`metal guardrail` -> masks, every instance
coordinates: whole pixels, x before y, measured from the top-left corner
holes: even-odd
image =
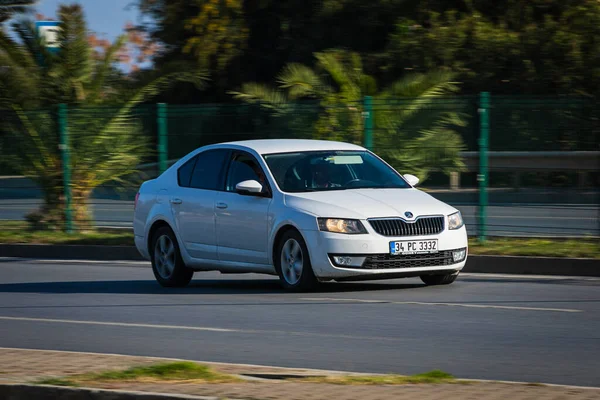
[[[488,151],[489,170],[504,171],[556,171],[560,170],[579,171],[595,171],[600,170],[600,151],[543,151],[539,152],[519,151]],[[470,172],[477,172],[479,168],[479,151],[460,152],[464,162]]]
[[[513,187],[519,187],[521,174],[527,172],[572,171],[578,172],[578,187],[585,187],[587,183],[588,173],[594,171],[600,171],[600,151],[542,151],[538,152],[522,151],[488,151],[488,170],[496,172],[509,172],[513,174]],[[479,172],[480,164],[480,153],[476,151],[460,152],[468,172]],[[450,189],[455,190],[460,189],[460,173],[452,172],[450,178]]]

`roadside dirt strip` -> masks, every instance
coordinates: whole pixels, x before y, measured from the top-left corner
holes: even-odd
[[[158,378],[94,379],[77,388],[39,385],[43,382],[66,383],[78,376],[109,371],[123,370],[136,366],[151,366],[180,360],[161,358],[39,350],[0,348],[0,399],[23,400],[27,399],[112,400],[141,399],[145,400],[188,399],[258,399],[288,400],[305,399],[313,400],[324,399],[388,400],[437,399],[451,400],[476,399],[548,399],[588,400],[600,399],[600,388],[593,388],[525,383],[456,380],[451,383],[393,384],[380,384],[376,379],[365,385],[365,375],[347,372],[283,368],[240,364],[202,363],[216,373],[235,377],[232,382],[182,378],[167,380]],[[339,383],[324,383],[333,381]]]

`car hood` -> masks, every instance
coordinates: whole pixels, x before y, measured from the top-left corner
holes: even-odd
[[[286,205],[309,213],[319,217],[331,217],[361,219],[404,216],[405,212],[410,211],[414,216],[440,214],[447,215],[457,211],[456,209],[434,198],[428,194],[413,188],[408,189],[356,189],[286,194],[285,199]]]

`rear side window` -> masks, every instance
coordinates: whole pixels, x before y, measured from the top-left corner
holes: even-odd
[[[192,174],[196,161],[197,157],[193,157],[179,168],[177,173],[178,181],[178,185],[182,187],[189,187]]]
[[[222,190],[222,177],[223,165],[230,151],[223,149],[207,150],[199,154],[193,171],[190,183],[190,187],[199,189],[214,190]]]

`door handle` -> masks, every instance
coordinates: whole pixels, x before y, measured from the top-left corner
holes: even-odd
[[[216,204],[216,207],[220,209],[226,209],[228,207],[227,204],[220,202]]]
[[[181,204],[182,202],[182,200],[178,198],[172,198],[171,200],[170,198],[170,203],[173,204]]]

